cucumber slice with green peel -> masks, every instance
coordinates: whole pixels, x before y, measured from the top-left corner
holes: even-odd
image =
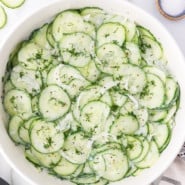
[[[51,122],[47,122],[43,120],[35,120],[32,124],[30,130],[30,137],[32,146],[38,151],[38,152],[46,154],[53,153],[59,151],[62,147],[64,143],[64,133],[57,129],[55,123]]]
[[[105,21],[106,22],[111,22],[118,23],[124,26],[126,35],[126,41],[130,41],[129,42],[133,40],[134,36],[136,33],[136,27],[135,23],[127,19],[122,17],[122,16],[117,15],[113,15],[113,16]]]
[[[85,132],[93,132],[97,133],[102,132],[102,128],[106,121],[109,115],[110,111],[110,109],[108,105],[100,101],[92,101],[84,106],[81,111],[80,120],[81,125]]]
[[[94,25],[88,22],[84,22],[84,32],[88,34],[89,35],[94,39],[96,38],[96,30]]]
[[[149,132],[148,124],[146,124],[144,125],[139,127],[139,128],[135,133],[136,136],[141,136],[148,137],[146,136],[150,133]]]
[[[74,164],[70,162],[64,158],[61,158],[60,162],[53,168],[54,172],[58,174],[56,175],[62,176],[60,177],[64,176],[68,176],[71,175],[76,171],[79,166],[78,164]]]
[[[51,86],[46,87],[41,93],[39,100],[39,109],[41,113],[45,119],[51,121],[51,120],[55,120],[65,115],[68,111],[71,103],[69,97],[65,91],[61,88],[59,86],[53,85],[49,85]]]
[[[173,118],[177,111],[177,106],[175,103],[167,112],[167,114],[165,118],[163,120],[164,123],[167,123]]]
[[[68,85],[72,80],[77,79],[81,80],[85,80],[80,73],[80,72],[73,67],[68,65],[60,64],[54,67],[49,71],[47,79],[47,83],[48,85],[53,84],[55,84],[62,87],[64,85],[62,84]]]
[[[147,36],[143,36],[142,39],[142,45],[141,43],[140,48],[142,52],[142,56],[147,62],[149,64],[153,63],[153,62],[158,60],[162,58],[163,52],[163,51],[159,42],[155,40],[154,40]]]
[[[34,120],[38,119],[38,117],[31,117],[31,118],[25,121],[20,125],[18,133],[20,138],[21,138],[21,139],[25,144],[29,144],[30,142],[29,130],[31,126],[31,124],[32,124]]]
[[[143,146],[140,140],[135,137],[129,136],[127,136],[127,143],[128,141],[126,152],[127,150],[127,154],[130,160],[132,160],[136,159],[141,155],[143,148]]]
[[[87,161],[84,165],[83,172],[81,173],[86,174],[93,174],[94,172],[91,168],[89,164],[89,161]]]
[[[140,126],[144,126],[148,121],[149,117],[148,109],[144,108],[138,108],[140,109],[135,109],[133,112],[135,116],[136,116],[138,121],[140,125]]]
[[[92,56],[94,56],[95,50],[94,44],[94,40],[88,35],[84,33],[79,33],[73,33],[64,35],[62,39],[59,43],[59,48],[64,61],[64,62],[76,67],[83,67],[88,64],[91,60]]]
[[[141,105],[142,105],[150,109],[153,109],[161,107],[163,105],[165,98],[165,91],[163,83],[160,79],[160,78],[155,75],[151,74],[147,74],[147,84],[143,91],[141,92],[140,97],[140,101]]]
[[[28,42],[24,44],[23,44],[21,49],[19,51],[17,55],[19,63],[25,67],[26,69],[37,70],[41,70],[48,66],[52,62],[51,60],[52,58],[49,51],[47,50],[42,48],[36,44],[32,42]]]
[[[68,136],[65,141],[63,149],[60,152],[61,155],[66,159],[72,163],[77,164],[83,164],[88,158],[90,154],[91,150],[91,144],[89,138],[85,136],[86,135],[82,132],[78,132]]]
[[[110,93],[112,98],[113,104],[120,107],[123,106],[127,99],[127,96],[126,95],[119,93],[121,92],[115,91],[111,91]]]
[[[167,78],[166,83],[166,88],[165,86],[166,94],[165,105],[169,105],[175,102],[178,96],[179,90],[179,86],[177,82],[172,78]]]
[[[106,18],[106,14],[102,9],[95,7],[88,7],[90,8],[85,8],[81,9],[81,14],[83,18],[84,21],[89,22],[96,26],[97,27],[99,27],[103,22]]]
[[[139,124],[137,120],[134,116],[130,115],[126,115],[122,116],[122,114],[116,121],[115,119],[115,123],[111,126],[110,133],[116,136],[119,136],[123,134],[134,134],[139,128]]]
[[[100,100],[100,101],[110,106],[111,108],[113,104],[112,105],[112,101],[111,96],[109,92],[104,93],[101,97]]]
[[[137,25],[137,29],[139,30],[139,34],[142,36],[146,36],[154,40],[156,40],[154,36],[148,29],[143,27],[139,25]]]
[[[52,24],[49,24],[46,32],[46,36],[47,40],[51,47],[55,48],[56,44],[56,43],[52,34]]]
[[[72,183],[73,182],[77,184],[95,184],[99,181],[99,177],[98,179],[95,174],[84,174],[86,175],[82,175],[78,177],[72,179]]]
[[[122,64],[119,68],[115,74],[114,72],[115,79],[120,79],[121,81],[119,87],[120,85],[120,89],[124,90],[128,90],[129,93],[134,94],[141,93],[144,88],[147,82],[146,75],[144,71],[139,67],[135,65],[129,64]]]
[[[33,164],[35,165],[33,166],[40,167],[40,165],[41,165],[39,160],[35,157],[31,150],[32,149],[26,149],[24,153],[26,159]]]
[[[83,76],[83,77],[92,82],[94,82],[99,78],[100,74],[100,72],[96,66],[95,62],[93,60],[91,61],[85,66],[81,68],[78,68],[81,73]]]
[[[152,135],[159,149],[160,152],[161,149],[164,145],[168,139],[168,138],[170,134],[169,129],[167,125],[168,124],[165,124],[156,122],[154,123],[150,123],[149,126],[149,131],[151,135]]]
[[[97,66],[100,70],[101,71],[108,74],[115,74],[119,69],[121,64],[122,65],[123,63],[127,63],[127,59],[125,54],[124,52],[118,45],[114,44],[105,44],[103,45],[97,49],[96,53],[98,58],[97,58],[96,62],[95,60]]]
[[[105,23],[100,26],[97,31],[97,38],[96,36],[98,46],[97,47],[107,43],[114,43],[120,46],[122,46],[125,40],[125,30],[123,26],[121,24],[117,23],[113,23],[109,22],[111,23]]]
[[[68,65],[67,65],[60,64],[55,67],[51,69],[47,77],[47,84],[50,85],[55,84],[66,90],[71,97],[77,96],[78,94],[82,89],[90,84],[80,73],[80,72],[73,67]]]
[[[57,165],[61,158],[60,154],[56,152],[55,153],[51,153],[47,154],[41,153],[36,150],[35,150],[32,146],[31,151],[35,157],[39,160],[40,164],[44,166],[44,167],[51,168],[55,167]]]
[[[84,165],[85,164],[83,164],[79,165],[79,166],[76,170],[72,175],[72,177],[77,177],[81,174],[83,173]]]
[[[1,5],[0,7],[0,29],[1,29],[6,25],[7,21],[7,15],[3,7]]]
[[[127,172],[125,176],[125,177],[129,177],[133,176],[133,175],[137,170],[138,168],[131,163],[131,166]]]
[[[11,80],[7,80],[5,83],[4,81],[3,88],[5,94],[9,91],[15,88],[16,87],[12,84]]]
[[[126,42],[125,46],[126,50],[125,51],[128,57],[128,59],[131,64],[140,65],[141,63],[141,56],[140,51],[138,45],[137,45],[132,42]]]
[[[167,81],[166,76],[168,76],[164,73],[166,72],[164,72],[160,69],[156,67],[152,66],[146,66],[148,67],[144,67],[143,70],[147,73],[153,74],[159,77],[163,83],[166,83],[166,79]]]
[[[32,114],[31,99],[27,93],[23,91],[15,89],[8,91],[4,98],[4,105],[6,110],[11,116],[18,115],[22,118],[25,119],[29,118]]]
[[[33,42],[37,44],[43,48],[48,49],[48,50],[52,48],[51,47],[47,39],[47,36],[48,24],[45,24],[45,25],[38,29],[34,31],[31,37],[31,40],[33,40]]]
[[[22,118],[18,116],[14,116],[10,119],[8,127],[8,133],[13,141],[17,143],[18,144],[24,143],[23,142],[19,135],[19,129],[20,127],[23,123],[24,122]]]
[[[88,185],[107,185],[108,184],[108,180],[101,178],[96,182],[95,183],[91,183]]]
[[[145,137],[141,137],[137,138],[142,142],[143,149],[139,157],[133,160],[134,163],[137,163],[141,161],[145,158],[149,151],[150,147],[150,145],[148,141]]]
[[[12,9],[17,8],[23,5],[25,1],[26,0],[1,0],[0,2],[1,2],[6,6],[9,8],[14,8]]]
[[[161,121],[166,118],[167,114],[167,110],[150,110],[149,113],[150,111],[149,116],[149,120],[152,122],[156,122]]]
[[[150,167],[158,160],[159,156],[159,151],[157,146],[155,142],[153,141],[150,142],[150,147],[148,152],[144,159],[137,163],[136,162],[136,166],[139,168],[143,168],[141,169],[145,168],[149,168]]]
[[[122,179],[125,175],[128,169],[128,161],[126,156],[121,150],[115,149],[109,149],[102,152],[96,154],[92,161],[90,161],[90,164],[93,169],[98,176],[101,176],[106,179],[110,181],[116,181]]]
[[[38,94],[40,91],[42,86],[42,82],[41,75],[39,71],[25,69],[23,66],[19,65],[16,65],[12,70],[10,78],[13,85],[17,88],[21,90],[24,90],[28,92],[29,94],[34,95]]]
[[[65,33],[66,34],[77,32],[83,32],[84,30],[84,24],[83,19],[78,12],[74,10],[75,11],[65,11],[59,14],[58,15],[54,20],[52,24],[52,34],[54,38],[57,42],[61,40]]]
[[[38,105],[39,101],[39,97],[38,96],[34,96],[31,100],[32,111],[34,115],[39,115],[40,114],[39,111],[39,106]]]

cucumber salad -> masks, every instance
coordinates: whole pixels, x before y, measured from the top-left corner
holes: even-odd
[[[8,116],[8,133],[12,140],[24,149],[25,157],[36,166],[61,179],[76,184],[103,185],[129,177],[138,175],[141,171],[151,167],[156,162],[160,155],[169,144],[173,128],[175,124],[175,115],[179,107],[180,91],[179,85],[167,68],[167,64],[162,46],[158,40],[148,29],[122,16],[108,13],[98,7],[89,7],[81,9],[62,11],[50,22],[33,31],[29,38],[19,43],[10,56],[3,80],[4,86],[4,92],[3,101],[5,110]]]

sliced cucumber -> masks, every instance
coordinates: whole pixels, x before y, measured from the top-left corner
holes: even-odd
[[[60,153],[61,153],[62,156],[69,161],[75,164],[83,164],[88,158],[91,151],[91,144],[88,143],[90,143],[89,138],[86,137],[83,132],[78,132],[68,136],[65,141],[64,146]]]
[[[3,87],[4,93],[7,94],[7,92],[14,89],[15,88],[11,81],[12,80],[6,80],[8,81],[4,82]]]
[[[82,175],[78,177],[72,179],[72,183],[73,182],[77,184],[96,184],[99,180],[96,176],[95,174],[85,174],[87,175]]]
[[[138,29],[141,36],[146,36],[154,40],[155,40],[155,38],[153,34],[146,28],[139,25],[137,25],[137,29]]]
[[[164,72],[160,69],[154,66],[148,66],[143,68],[146,73],[150,73],[155,75],[159,77],[163,83],[166,83],[166,76],[165,72]]]
[[[52,34],[52,24],[49,24],[47,29],[46,36],[47,40],[51,47],[55,47],[56,45],[56,43]]]
[[[113,103],[113,104],[120,107],[123,106],[127,99],[127,96],[123,94],[119,93],[121,92],[115,91],[111,91],[111,95]]]
[[[17,8],[23,5],[25,1],[26,0],[1,0],[2,3],[9,8]]]
[[[18,133],[20,138],[21,138],[22,141],[26,144],[30,144],[30,140],[29,131],[30,128],[32,123],[34,122],[32,121],[39,119],[38,117],[31,117],[31,118],[25,121],[20,125],[19,129],[19,133]]]
[[[8,132],[12,140],[18,144],[19,144],[23,143],[21,137],[20,139],[19,134],[18,131],[19,133],[19,128],[23,123],[23,119],[21,117],[17,116],[13,116],[9,122],[8,128]]]
[[[33,42],[34,42],[43,48],[47,49],[51,49],[51,47],[47,39],[47,36],[48,24],[45,24],[45,25],[38,29],[33,32],[32,38]]]
[[[167,78],[166,83],[166,95],[165,104],[167,105],[171,104],[175,102],[178,95],[179,89],[179,87],[177,83],[174,79],[170,78]]]
[[[91,163],[90,163],[95,172],[98,176],[101,176],[106,179],[110,181],[116,181],[122,179],[125,175],[128,169],[128,161],[126,156],[121,150],[115,149],[110,149],[96,154]]]
[[[116,136],[119,136],[123,134],[133,134],[139,129],[139,125],[137,120],[134,116],[130,115],[126,115],[122,116],[122,114],[115,122],[111,127],[110,133]]]
[[[52,34],[55,40],[56,41],[60,41],[64,35],[64,34],[68,33],[67,34],[75,32],[83,32],[84,30],[84,24],[83,19],[79,14],[78,12],[74,10],[75,11],[71,11],[67,10],[69,11],[65,11],[59,14],[58,15],[54,20],[52,26]]]
[[[149,151],[150,147],[150,145],[147,139],[143,137],[140,137],[138,138],[142,143],[143,148],[141,153],[139,157],[133,160],[135,164],[136,163],[137,163],[141,161],[145,158]]]
[[[80,92],[82,88],[89,85],[89,82],[81,76],[80,72],[73,67],[68,65],[58,64],[60,65],[58,65],[50,70],[50,71],[47,78],[47,84],[50,85],[55,84],[61,87],[66,90],[71,97],[77,96],[79,92]]]
[[[0,7],[0,29],[1,29],[6,25],[7,21],[7,15],[3,7],[1,5]]]
[[[95,27],[92,23],[86,22],[84,22],[84,32],[88,34],[89,35],[94,39],[96,38],[96,31]]]
[[[162,120],[166,118],[167,114],[167,110],[150,110],[149,120],[152,122],[157,122]]]
[[[126,42],[125,46],[126,48],[126,50],[125,51],[128,57],[130,63],[137,65],[140,65],[141,61],[141,56],[139,48],[137,45],[131,42]]]
[[[115,74],[114,72],[115,79],[121,79],[120,85],[119,85],[122,90],[127,90],[130,92],[128,93],[135,94],[140,93],[144,88],[147,82],[146,76],[144,71],[139,67],[135,65],[129,64],[122,64],[119,68]]]
[[[153,137],[159,149],[160,152],[161,149],[164,145],[168,139],[168,138],[170,134],[169,129],[167,125],[168,124],[164,124],[155,122],[156,123],[150,123],[149,125],[149,129],[150,133]]]
[[[139,158],[142,152],[143,148],[142,144],[140,140],[136,138],[131,136],[127,136],[127,139],[128,143],[126,151],[127,151],[127,154],[130,160],[134,160],[138,158],[138,156]]]
[[[49,51],[42,48],[36,44],[32,42],[28,42],[28,43],[23,44],[21,49],[19,50],[18,55],[18,60],[22,66],[23,65],[26,69],[37,70],[41,70],[48,66],[51,62],[51,57]]]
[[[41,75],[39,71],[31,70],[26,69],[20,65],[16,65],[12,70],[11,75],[11,81],[16,88],[27,91],[29,94],[34,95],[38,94],[40,91],[42,86],[42,82]]]
[[[84,20],[85,21],[89,22],[93,24],[97,27],[102,24],[106,17],[106,13],[101,9],[96,7],[88,7],[90,8],[85,8],[81,10],[81,14]]]
[[[36,150],[35,150],[32,146],[31,151],[35,157],[39,160],[40,164],[44,166],[44,167],[51,168],[56,167],[54,166],[58,165],[58,161],[59,162],[61,157],[59,153],[55,152],[56,153],[51,153],[47,154],[41,153]]]
[[[4,98],[4,105],[6,110],[11,116],[18,115],[24,119],[25,119],[29,118],[32,114],[31,100],[29,96],[26,92],[20,90],[14,89],[9,91],[8,92]]]
[[[63,36],[62,40],[60,41],[59,46],[64,62],[74,66],[77,67],[83,67],[88,64],[91,60],[91,56],[94,56],[95,49],[94,46],[94,42],[92,38],[88,35],[84,33],[70,33],[72,34],[67,34]]]
[[[148,64],[153,63],[155,61],[160,59],[161,57],[162,59],[163,52],[161,46],[158,42],[159,41],[154,40],[147,36],[143,36],[142,39],[142,46],[141,44],[140,48],[142,52],[142,57],[146,60]]]
[[[124,27],[120,24],[116,23],[110,23],[112,22],[103,24],[98,28],[97,33],[97,38],[98,46],[100,46],[106,43],[114,43],[120,45],[118,46],[122,46],[125,40],[125,31]]]
[[[109,22],[113,22],[121,24],[124,26],[126,33],[126,41],[130,41],[133,40],[134,36],[136,32],[136,27],[135,23],[127,19],[122,17],[122,16],[117,15],[113,15],[110,19],[108,19]]]
[[[90,61],[87,65],[82,68],[78,68],[82,75],[88,80],[92,82],[95,82],[98,78],[100,76],[100,72],[96,66],[95,62],[93,61],[94,60]]]
[[[69,97],[65,91],[61,88],[59,86],[53,85],[49,85],[51,86],[46,87],[41,93],[39,100],[39,109],[41,113],[46,120],[55,120],[61,117],[66,113],[68,112],[71,103]]]
[[[64,143],[64,133],[57,129],[56,125],[52,122],[47,122],[43,120],[35,120],[32,125],[30,129],[30,137],[32,146],[38,151],[38,152],[47,154],[56,152],[60,150]]]
[[[57,175],[62,176],[68,176],[72,174],[76,171],[79,166],[78,164],[74,164],[68,161],[64,158],[61,158],[60,162],[53,168],[54,172],[58,173],[57,174]]]
[[[150,167],[158,160],[159,156],[159,151],[157,146],[155,142],[151,141],[150,143],[150,147],[149,151],[143,160],[137,163],[136,164],[137,167],[142,168],[148,168]]]
[[[123,63],[127,63],[127,59],[125,54],[124,52],[118,45],[114,44],[105,44],[103,45],[97,49],[97,54],[98,60],[97,58],[96,63],[98,67],[102,72],[110,74],[115,74],[119,69],[121,64],[122,65]]]
[[[110,109],[108,105],[102,102],[98,101],[92,101],[84,106],[81,111],[80,120],[81,125],[85,132],[93,132],[97,133],[102,132],[102,128],[106,121],[109,115]]]
[[[153,109],[161,107],[163,105],[165,96],[165,91],[164,86],[161,80],[155,75],[151,74],[147,74],[147,84],[140,96],[140,103],[144,106],[150,109]]]

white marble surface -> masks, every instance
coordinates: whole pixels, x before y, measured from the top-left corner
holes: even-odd
[[[128,0],[131,2],[144,9],[148,12],[154,16],[161,22],[162,22],[169,31],[173,36],[179,45],[185,56],[185,19],[180,21],[174,22],[168,20],[161,16],[157,10],[155,4],[155,0],[147,0],[149,1],[143,0]],[[16,24],[17,20],[21,19],[25,14],[29,14],[30,13],[35,9],[39,8],[41,6],[46,3],[50,3],[52,1],[50,0],[26,0],[26,2],[21,8],[13,10],[7,9],[6,8],[8,15],[8,23],[4,29],[0,30],[0,46],[1,48],[2,39],[5,39],[7,34]],[[12,184],[11,181],[11,176],[12,172],[10,167],[6,162],[0,154],[0,177],[2,177]],[[13,185],[28,185],[27,183],[23,181],[23,179],[18,178],[16,174],[13,171],[13,178],[18,180],[14,181]]]

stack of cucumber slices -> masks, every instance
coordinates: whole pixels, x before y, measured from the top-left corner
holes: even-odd
[[[162,46],[152,33],[147,29],[128,19],[119,15],[114,15],[94,7],[75,10],[67,10],[60,13],[49,23],[32,32],[31,36],[26,40],[22,41],[11,53],[4,78],[4,107],[9,117],[8,132],[12,140],[24,148],[26,158],[37,166],[62,179],[66,179],[75,184],[103,185],[129,177],[138,175],[142,170],[152,166],[169,143],[174,123],[175,115],[179,106],[180,89],[178,84],[166,67],[166,62]]]
[[[26,0],[0,0],[0,29],[4,28],[5,24],[6,26],[7,20],[7,14],[5,8],[4,10],[4,6],[8,8],[14,9],[19,7],[23,5],[25,1]],[[3,6],[1,4],[2,2]]]

